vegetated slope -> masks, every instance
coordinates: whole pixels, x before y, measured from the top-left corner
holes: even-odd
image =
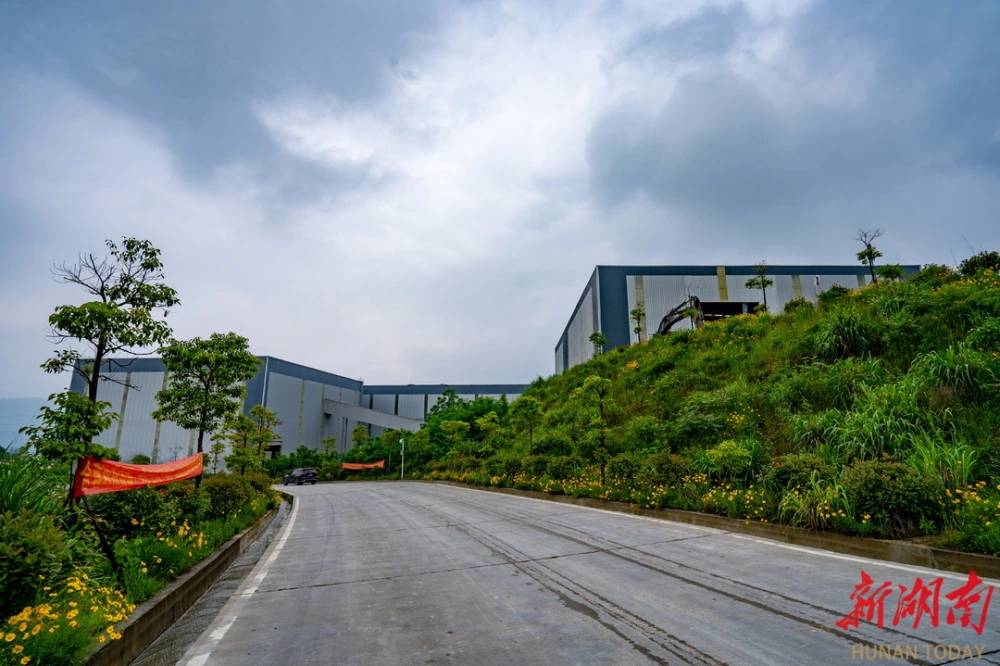
[[[619,499],[649,506],[669,506],[885,538],[939,533],[945,545],[1000,554],[1000,489],[996,479],[1000,464],[1000,280],[990,268],[967,276],[940,266],[930,266],[906,281],[884,282],[858,290],[837,287],[821,295],[818,308],[800,298],[789,303],[783,315],[743,315],[606,353],[554,377],[536,380],[524,396],[510,406],[487,399],[442,403],[425,425],[427,476]],[[543,412],[540,422],[516,413],[518,401],[538,400]]]

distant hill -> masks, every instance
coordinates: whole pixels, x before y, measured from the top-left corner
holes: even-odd
[[[0,399],[0,447],[6,447],[14,442],[14,448],[18,448],[26,442],[26,437],[18,433],[19,428],[31,424],[38,415],[41,407],[47,402],[45,398],[13,398],[9,399]]]

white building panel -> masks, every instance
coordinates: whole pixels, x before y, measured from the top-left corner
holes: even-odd
[[[313,448],[320,448],[321,421],[323,417],[323,409],[324,389],[323,385],[317,382],[306,380],[305,385],[305,399],[303,404],[301,434],[299,444]]]
[[[424,405],[425,397],[422,393],[418,395],[399,395],[398,412],[399,416],[420,420],[424,420]]]
[[[395,414],[395,404],[396,398],[395,394],[380,394],[371,396],[371,409],[389,414]]]
[[[590,335],[594,332],[594,315],[596,306],[594,302],[594,291],[588,287],[585,293],[579,309],[571,321],[567,333],[567,344],[569,356],[569,364],[572,366],[590,359],[593,355],[593,346],[589,339]]]
[[[271,372],[267,378],[266,402],[265,407],[270,410],[277,412],[277,418],[282,422],[274,430],[279,435],[282,453],[287,453],[295,450],[298,431],[298,422],[303,383],[302,379]]]
[[[111,403],[110,411],[122,416],[122,404],[125,388],[122,384],[126,381],[127,373],[108,373],[109,381],[99,381],[98,385],[97,400]],[[111,426],[97,437],[94,442],[104,447],[114,448],[119,428],[119,420],[112,422]]]

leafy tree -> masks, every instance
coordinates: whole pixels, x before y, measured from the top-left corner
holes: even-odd
[[[475,420],[475,423],[484,445],[479,452],[485,455],[490,455],[497,449],[503,438],[503,430],[496,412],[489,412],[488,414]]]
[[[542,424],[543,412],[541,404],[535,397],[522,395],[512,403],[510,410],[510,415],[511,419],[517,426],[523,430],[527,430],[529,438],[529,443],[528,454],[531,455],[533,448],[533,441],[534,431]]]
[[[453,449],[457,448],[461,443],[463,439],[468,433],[470,429],[470,424],[464,421],[447,420],[440,423],[440,428],[447,438]]]
[[[124,237],[119,245],[107,239],[109,255],[100,261],[94,254],[79,255],[79,264],[54,266],[53,273],[57,280],[79,286],[94,299],[78,306],[60,305],[49,318],[53,338],[57,344],[71,339],[89,344],[91,351],[86,364],[78,350],[60,350],[41,366],[46,372],[56,374],[70,370],[80,375],[86,383],[88,399],[97,401],[98,381],[110,379],[102,373],[102,364],[116,354],[138,355],[141,349],[162,343],[170,337],[171,329],[166,323],[154,317],[155,310],[162,310],[165,318],[169,308],[179,304],[175,290],[162,283],[163,273],[159,250],[148,241]]]
[[[991,270],[995,272],[1000,272],[1000,253],[993,251],[983,251],[962,261],[959,265],[958,270],[962,275],[970,277],[983,270]]]
[[[252,437],[254,443],[256,448],[256,455],[262,460],[265,458],[271,444],[280,437],[272,430],[281,424],[276,412],[271,410],[266,409],[263,405],[254,405],[250,411],[250,417],[256,422],[256,428]]]
[[[336,448],[337,438],[334,436],[329,436],[321,439],[321,444],[325,455],[330,456],[339,454]]]
[[[19,432],[29,435],[28,445],[34,448],[37,453],[49,459],[62,461],[70,464],[77,459],[88,456],[118,460],[118,451],[92,443],[92,440],[109,427],[118,414],[110,411],[112,404],[102,401],[94,401],[72,391],[66,391],[58,394],[50,395],[49,399],[55,406],[44,405],[41,409],[40,424],[21,428]],[[70,493],[72,491],[73,477],[72,466],[69,478]]]
[[[630,319],[636,323],[633,331],[637,336],[640,342],[642,341],[642,321],[646,315],[644,304],[640,303],[630,311]]]
[[[765,261],[762,261],[755,265],[756,276],[747,280],[744,286],[748,289],[760,289],[762,293],[764,310],[767,311],[766,289],[774,285],[774,280],[768,277],[768,269]]]
[[[871,273],[872,283],[877,283],[877,278],[874,266],[875,260],[884,255],[874,246],[874,241],[881,237],[884,233],[884,229],[877,229],[871,230],[863,229],[859,229],[857,240],[865,246],[865,249],[856,254],[857,259],[863,264],[867,265]]]
[[[226,444],[224,439],[213,436],[213,442],[210,447],[210,453],[209,460],[212,467],[213,474],[217,473],[218,469],[218,464],[226,450]]]
[[[260,361],[250,353],[247,339],[233,333],[222,334],[214,333],[207,339],[195,338],[189,341],[173,340],[160,350],[163,362],[169,374],[169,386],[156,394],[160,407],[151,414],[156,420],[171,420],[184,429],[197,431],[197,451],[202,454],[204,434],[215,432],[225,420],[237,415],[240,407],[239,400],[245,396],[245,382],[252,378],[259,369]],[[196,485],[200,484],[201,476],[196,478]]]
[[[905,274],[903,268],[898,264],[886,264],[876,269],[876,275],[881,279],[888,281],[897,281],[903,278]]]
[[[594,357],[602,353],[604,345],[607,345],[607,339],[600,331],[596,331],[589,336],[590,341],[594,346]]]
[[[254,439],[257,429],[257,423],[251,418],[243,414],[239,414],[224,423],[221,432],[213,436],[213,440],[230,442],[230,454],[224,458],[227,468],[231,471],[237,471],[241,474],[254,470],[261,462],[255,448]]]
[[[583,441],[585,453],[599,464],[602,486],[606,480],[606,465],[612,456],[607,441],[607,418],[612,402],[611,395],[612,381],[592,374],[585,379],[583,385],[574,391],[574,396],[585,405],[598,409],[596,417],[590,419],[588,426],[588,437]]]
[[[367,431],[367,426],[363,424],[358,424],[352,431],[352,441],[354,446],[362,446],[370,439]]]

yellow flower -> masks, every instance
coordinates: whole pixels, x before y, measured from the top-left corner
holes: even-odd
[[[41,628],[42,628],[40,624],[37,624],[32,630],[32,635],[36,635],[40,632]]]
[[[131,520],[131,524],[134,525],[138,525],[139,523],[139,522],[136,518],[132,518]]]
[[[7,642],[12,642],[16,637],[17,636],[13,633],[9,633],[5,635],[4,640]]]
[[[98,638],[98,642],[102,643],[105,642],[105,638],[104,635],[99,635]]]
[[[78,625],[78,623],[74,620],[73,620],[69,623],[72,628],[76,628]]]
[[[13,654],[18,654],[22,652],[23,652],[24,648],[22,645],[15,645],[12,649]]]
[[[29,656],[25,656],[20,660],[20,664],[25,665],[26,665],[31,662],[31,657]]]

